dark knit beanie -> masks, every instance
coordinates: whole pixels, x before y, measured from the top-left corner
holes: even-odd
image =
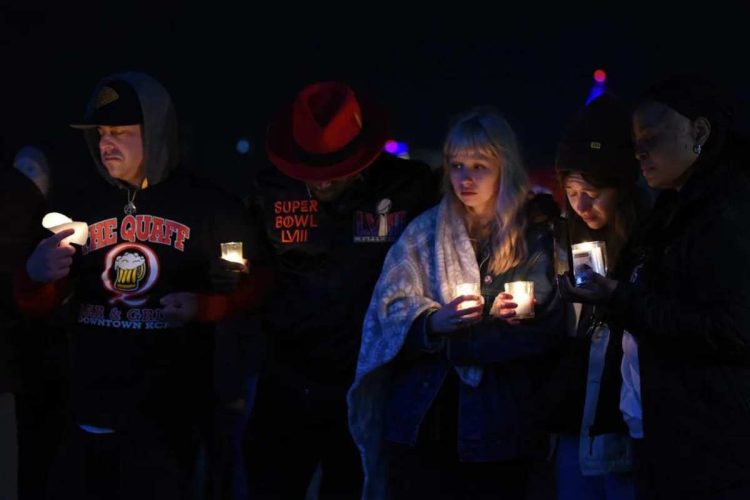
[[[635,158],[632,140],[631,116],[627,107],[613,95],[605,93],[600,96],[583,108],[573,119],[565,131],[557,150],[556,169],[561,178],[571,173],[580,173],[585,180],[599,187],[630,187],[636,182],[638,173],[638,164]]]

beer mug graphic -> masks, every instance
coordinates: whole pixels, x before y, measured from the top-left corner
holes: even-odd
[[[114,268],[115,274],[114,288],[123,291],[133,291],[138,289],[141,281],[146,276],[146,259],[141,255],[134,252],[127,252],[115,258]]]

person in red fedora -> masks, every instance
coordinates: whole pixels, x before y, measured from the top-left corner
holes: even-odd
[[[357,498],[361,492],[362,475],[357,451],[348,431],[346,393],[353,379],[360,342],[362,321],[387,251],[411,219],[438,201],[438,180],[426,164],[393,156],[382,150],[388,135],[385,112],[360,92],[343,82],[317,82],[303,88],[288,106],[282,108],[268,130],[266,149],[271,165],[258,174],[252,199],[275,258],[276,287],[263,314],[263,327],[268,339],[268,359],[259,383],[255,414],[250,424],[248,451],[248,475],[254,498],[302,498],[318,465],[323,469],[319,497]]]

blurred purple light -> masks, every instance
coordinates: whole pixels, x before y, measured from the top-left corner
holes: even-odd
[[[391,154],[397,154],[399,148],[399,144],[397,141],[393,140],[387,140],[384,147],[385,151]]]

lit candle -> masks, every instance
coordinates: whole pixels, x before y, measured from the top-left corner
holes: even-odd
[[[73,221],[68,217],[60,213],[52,212],[45,215],[42,221],[42,226],[56,234],[64,230],[72,228],[75,232],[70,236],[66,237],[61,241],[69,243],[74,243],[81,246],[85,245],[88,238],[88,225],[84,222]]]
[[[504,288],[505,292],[511,294],[513,297],[512,301],[517,304],[516,313],[515,318],[519,319],[534,318],[534,306],[533,302],[534,294],[534,285],[533,281],[517,281],[515,282],[505,283]]]
[[[226,242],[221,244],[221,258],[228,261],[237,263],[244,264],[242,242]]]
[[[592,242],[584,242],[572,245],[571,248],[573,259],[573,267],[576,285],[584,284],[587,280],[587,276],[583,270],[583,265],[588,265],[595,273],[606,276],[606,244],[602,241],[594,241]]]
[[[465,295],[481,295],[480,287],[478,283],[463,283],[456,286],[455,296],[457,297]],[[467,300],[462,302],[458,306],[458,310],[475,307],[480,303],[475,300]]]

